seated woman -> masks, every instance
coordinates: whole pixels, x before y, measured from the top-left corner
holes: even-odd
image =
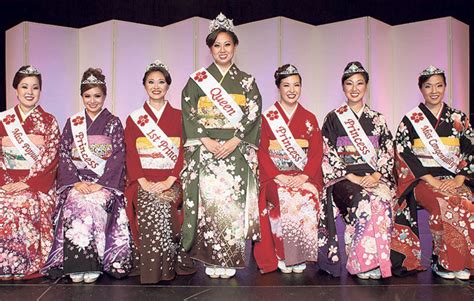
[[[306,261],[317,261],[318,249],[318,225],[320,204],[319,200],[322,193],[322,137],[316,117],[298,102],[301,95],[302,78],[294,66],[287,64],[280,67],[275,73],[275,82],[280,94],[280,100],[270,107],[263,115],[261,138],[258,154],[260,173],[260,218],[262,238],[255,244],[254,253],[258,265],[262,273],[274,271],[278,268],[284,273],[302,273],[306,267]]]
[[[74,115],[67,121],[60,141],[60,158],[57,185],[59,196],[59,202],[55,220],[55,239],[52,251],[42,272],[53,278],[69,275],[73,282],[93,283],[103,271],[117,278],[125,277],[131,268],[131,259],[130,236],[123,192],[125,171],[125,150],[123,130],[120,120],[103,107],[107,92],[105,78],[100,69],[89,68],[82,76],[80,90],[85,109]]]
[[[171,280],[177,275],[189,275],[195,272],[192,261],[183,250],[180,243],[181,223],[178,208],[182,203],[182,191],[179,179],[179,174],[183,166],[182,132],[181,111],[172,107],[165,98],[171,82],[171,77],[167,67],[158,60],[147,67],[143,79],[143,85],[148,95],[148,99],[141,108],[133,112],[127,119],[125,134],[127,153],[127,172],[128,182],[126,192],[128,203],[127,212],[131,221],[132,233],[139,257],[140,283],[156,283],[162,280]]]
[[[394,160],[392,136],[388,128],[383,115],[371,109],[364,103],[363,99],[368,86],[369,75],[359,62],[350,62],[344,70],[342,78],[342,86],[347,102],[327,115],[322,129],[325,143],[323,166],[324,179],[327,191],[325,208],[327,216],[331,216],[332,204],[336,205],[346,224],[344,236],[346,251],[348,257],[346,267],[349,273],[363,279],[377,279],[391,276],[390,247],[390,236],[392,228],[392,206],[394,194],[394,188],[392,174]],[[337,245],[325,255],[341,258],[337,254]]]
[[[433,239],[433,252],[432,271],[442,278],[468,280],[474,269],[474,206],[472,202],[472,174],[474,170],[474,149],[473,145],[474,137],[467,115],[450,107],[443,102],[446,86],[446,78],[443,70],[430,66],[421,73],[418,80],[418,85],[425,101],[406,114],[400,123],[396,137],[398,186],[397,193],[399,199],[396,209],[396,215],[392,246],[392,259],[395,274],[404,275],[423,269],[420,264],[421,252],[418,234],[416,209],[418,204],[429,212],[429,226]]]
[[[38,105],[42,87],[42,78],[38,70],[28,65],[20,68],[16,73],[13,80],[13,87],[19,101],[18,105],[0,114],[0,261],[0,280],[19,279],[27,279],[41,276],[38,272],[44,264],[51,249],[53,238],[53,230],[52,217],[56,202],[54,190],[54,184],[58,160],[58,149],[60,134],[58,124],[53,116],[45,111]]]

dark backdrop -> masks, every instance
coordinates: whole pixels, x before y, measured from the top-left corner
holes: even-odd
[[[23,21],[29,21],[78,28],[113,19],[160,26],[164,26],[185,19],[196,16],[212,19],[221,11],[226,15],[234,20],[235,25],[278,16],[283,16],[310,24],[317,25],[366,16],[373,17],[390,25],[394,25],[442,17],[451,16],[471,26],[474,25],[474,0],[325,0],[230,0],[224,1],[208,0],[65,0],[2,0],[0,5],[0,21],[2,36],[0,40],[0,111],[5,110],[5,89],[10,89],[11,79],[7,79],[8,84],[5,86],[5,31]],[[470,46],[470,53],[470,72],[470,95],[473,95],[473,57],[474,47]],[[473,41],[473,27],[470,31],[470,41]],[[471,100],[470,107],[472,113],[474,105]]]

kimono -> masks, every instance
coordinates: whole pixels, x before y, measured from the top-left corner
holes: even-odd
[[[55,118],[38,106],[28,113],[25,119],[20,112],[20,107],[16,106],[13,114],[9,115],[0,121],[0,135],[1,139],[0,154],[0,186],[19,181],[26,183],[29,187],[21,191],[11,194],[0,189],[0,274],[2,278],[26,279],[41,276],[38,272],[45,263],[52,246],[53,238],[53,227],[52,218],[56,202],[54,185],[58,161],[58,149],[60,134],[58,124]],[[18,118],[25,132],[31,141],[39,150],[39,158],[32,165],[15,146],[7,134],[4,123],[11,122],[8,118]]]
[[[125,134],[127,153],[127,183],[126,194],[128,202],[127,213],[131,222],[131,226],[134,242],[138,252],[138,267],[140,271],[141,283],[156,283],[162,280],[172,280],[177,273],[181,275],[190,274],[194,272],[192,260],[187,257],[180,244],[181,215],[178,209],[182,203],[182,191],[179,179],[179,175],[183,166],[181,111],[174,108],[167,102],[159,112],[147,103],[142,107],[152,119],[170,139],[179,150],[179,155],[175,164],[170,164],[163,155],[146,137],[131,117],[127,118]],[[178,179],[171,188],[159,194],[153,194],[143,190],[137,180],[145,177],[148,181],[157,182],[166,180],[171,175]]]
[[[55,235],[53,247],[42,273],[52,278],[56,278],[73,273],[96,271],[104,271],[116,278],[121,278],[127,275],[131,268],[131,255],[129,225],[125,210],[125,201],[123,193],[125,172],[124,168],[125,152],[123,129],[119,118],[111,114],[107,109],[103,109],[93,121],[86,112],[85,120],[77,117],[73,119],[69,118],[66,123],[60,142],[60,157],[57,184],[57,189],[59,196],[59,204],[54,218],[55,226]],[[100,176],[88,167],[82,160],[73,137],[72,126],[79,125],[86,122],[88,144],[90,151],[96,156],[106,161],[103,174]],[[74,188],[74,184],[82,181],[97,183],[103,186],[99,191],[88,194],[82,194]]]
[[[182,174],[184,201],[183,245],[192,257],[209,265],[227,268],[245,268],[245,239],[258,240],[260,236],[258,206],[257,149],[260,133],[261,97],[254,78],[232,65],[226,74],[222,75],[217,66],[213,63],[206,70],[217,80],[243,111],[243,116],[237,128],[233,126],[193,80],[189,79],[182,93],[182,103],[185,149],[185,166]],[[202,145],[199,138],[208,137],[223,143],[235,136],[242,140],[233,152],[223,159],[218,159]]]
[[[307,156],[307,161],[303,170],[298,168],[276,139],[267,119],[263,118],[260,144],[258,154],[260,177],[260,186],[259,207],[262,239],[254,245],[254,254],[259,268],[264,273],[273,271],[277,269],[278,260],[284,260],[286,267],[310,261],[317,261],[318,249],[318,227],[320,200],[322,193],[322,137],[316,117],[299,103],[290,117],[277,101],[275,105],[279,113],[276,118],[283,118],[296,141]],[[298,188],[293,188],[278,182],[274,178],[280,174],[293,175],[304,174],[308,176],[308,181]],[[275,118],[272,111],[268,111],[269,118]]]
[[[455,178],[456,174],[444,168],[436,161],[424,145],[409,119],[405,116],[399,125],[396,137],[396,146],[397,150],[396,167],[398,178],[398,187],[397,192],[398,202],[394,210],[395,216],[395,221],[392,244],[392,258],[394,273],[398,275],[405,275],[424,269],[420,264],[421,254],[417,218],[417,204],[429,212],[429,226],[433,239],[433,261],[449,271],[459,271],[465,269],[471,269],[471,276],[474,271],[474,206],[472,202],[472,183],[474,168],[474,136],[467,115],[443,103],[439,116],[435,116],[422,102],[418,107],[425,115],[417,118],[427,118],[448,150],[460,158],[456,173],[466,177],[465,183],[454,192],[442,192],[419,178],[428,174],[441,179]]]
[[[367,163],[353,144],[336,114],[336,109],[327,115],[322,129],[324,140],[324,150],[323,169],[326,193],[324,205],[325,216],[321,218],[323,222],[320,244],[325,258],[322,263],[327,262],[329,272],[337,275],[337,264],[340,260],[337,245],[331,235],[336,229],[329,218],[334,218],[333,206],[337,207],[346,225],[344,234],[345,250],[348,257],[346,267],[349,273],[354,275],[379,268],[383,277],[391,277],[390,245],[392,226],[392,212],[394,192],[394,188],[392,172],[394,163],[393,143],[391,134],[387,126],[384,116],[364,105],[360,116],[351,111],[358,119],[363,130],[375,149],[376,155],[375,169]],[[364,188],[347,180],[345,176],[350,173],[360,176],[371,174],[376,171],[382,175],[377,186],[373,188]]]

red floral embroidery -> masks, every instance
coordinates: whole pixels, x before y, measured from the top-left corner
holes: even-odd
[[[72,121],[73,125],[76,126],[77,126],[83,123],[84,121],[84,117],[82,116],[79,116],[75,117]]]
[[[197,72],[194,78],[194,80],[198,81],[199,82],[200,82],[207,78],[208,77],[206,71],[201,71],[203,72]]]
[[[416,123],[418,123],[420,121],[424,119],[423,113],[419,112],[418,113],[414,112],[410,118],[412,120]]]
[[[145,124],[149,122],[149,118],[148,115],[141,115],[143,116],[139,116],[137,123],[141,126],[143,127]]]
[[[7,115],[3,120],[3,122],[7,125],[14,122],[15,120],[15,115],[13,114],[9,114],[11,115]]]
[[[342,114],[348,110],[347,105],[344,106],[339,108],[335,111],[339,114]]]
[[[266,115],[266,117],[270,119],[270,121],[272,121],[279,118],[279,116],[278,111],[274,110],[276,111],[269,111]]]

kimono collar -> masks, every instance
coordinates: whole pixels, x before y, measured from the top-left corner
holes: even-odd
[[[427,113],[432,115],[434,118],[438,120],[442,113],[445,109],[447,105],[443,102],[442,101],[442,105],[439,111],[436,116],[424,103],[420,103],[419,107],[425,114],[426,115]]]
[[[155,116],[157,120],[156,122],[158,122],[161,118],[162,115],[164,111],[166,106],[168,105],[168,101],[165,100],[165,102],[163,106],[158,110],[152,106],[150,101],[148,99],[146,102],[149,107],[150,108],[152,112]]]
[[[288,112],[280,102],[279,101],[277,102],[280,107],[288,119],[289,120],[291,120],[297,110],[299,106],[299,102],[298,101],[292,112]]]
[[[17,110],[18,108],[17,112],[18,111],[22,120],[25,121],[28,116],[40,105],[37,104],[36,106],[26,113],[24,113],[20,107],[20,105],[17,105]]]
[[[364,103],[360,110],[357,112],[355,112],[355,111],[351,109],[351,111],[355,114],[358,119],[360,119],[360,118],[364,112],[366,107],[366,104]],[[348,107],[350,108],[349,104]]]
[[[91,120],[93,122],[97,119],[100,114],[101,116],[101,114],[105,109],[103,106],[100,112],[99,112],[93,117],[88,114],[86,109],[84,109],[85,111],[86,116],[88,116]]]
[[[234,64],[235,63],[231,63],[231,65],[225,70],[221,69],[214,61],[214,64],[217,68],[221,74],[224,79],[225,76],[232,67]]]

